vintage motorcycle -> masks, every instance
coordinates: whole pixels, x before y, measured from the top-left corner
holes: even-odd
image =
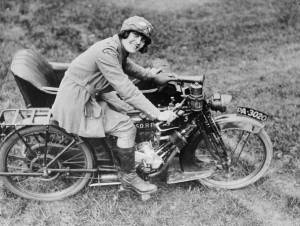
[[[162,110],[170,109],[177,113],[178,117],[170,124],[149,120],[138,111],[128,112],[137,127],[136,150],[136,171],[144,180],[165,179],[168,184],[196,180],[205,185],[213,187],[228,189],[238,189],[254,183],[264,175],[270,165],[273,155],[272,144],[262,122],[267,119],[267,114],[245,107],[238,107],[236,114],[224,114],[214,115],[213,111],[226,112],[226,105],[231,99],[229,95],[216,94],[208,96],[203,93],[204,76],[186,76],[178,75],[169,81],[167,85],[158,88],[141,82],[136,84],[152,102]],[[25,102],[27,108],[21,109],[5,109],[0,111],[1,129],[0,166],[0,175],[6,188],[19,196],[30,199],[50,201],[62,199],[75,194],[87,185],[91,186],[120,185],[111,147],[115,141],[114,137],[98,138],[86,138],[65,132],[62,128],[58,127],[51,119],[50,107],[53,102],[59,82],[68,65],[60,63],[49,63],[36,53],[30,50],[21,50],[14,56],[11,66],[11,72],[15,78]],[[204,163],[210,166],[204,173],[202,167]],[[150,195],[141,195],[142,200],[147,200]]]

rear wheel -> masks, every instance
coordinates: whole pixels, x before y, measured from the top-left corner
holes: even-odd
[[[230,161],[229,170],[227,171],[221,167],[217,167],[216,171],[211,177],[202,179],[199,181],[202,183],[209,186],[228,189],[235,189],[244,187],[255,182],[263,176],[267,170],[271,162],[273,154],[272,144],[267,134],[264,129],[260,129],[260,131],[251,131],[251,126],[245,127],[243,123],[239,123],[227,121],[225,125],[220,125],[222,139],[229,153]],[[208,155],[208,152],[203,145],[199,144],[194,157]]]
[[[2,176],[4,185],[12,192],[22,197],[30,199],[49,201],[58,200],[75,194],[83,188],[89,180],[91,176],[91,172],[80,172],[80,170],[93,169],[93,158],[89,149],[83,142],[78,142],[70,135],[55,127],[37,126],[24,128],[13,134],[5,140],[0,149],[0,171],[12,173],[16,175]],[[46,170],[45,165],[49,165]],[[51,165],[48,164],[52,161]]]

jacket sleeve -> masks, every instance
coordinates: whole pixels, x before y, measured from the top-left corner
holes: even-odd
[[[123,65],[124,71],[124,72],[130,76],[137,78],[141,80],[150,80],[155,76],[151,73],[150,68],[146,69],[135,63],[131,60],[132,59],[127,58],[125,64]]]
[[[124,101],[120,99],[115,91],[111,91],[111,92],[102,93],[101,95],[101,99],[106,102],[110,105],[110,107],[119,112],[127,113],[130,111],[134,110],[134,108],[130,105]]]
[[[118,60],[118,55],[117,50],[112,47],[109,47],[99,51],[97,55],[96,63],[103,75],[114,89],[116,90],[123,100],[144,113],[152,119],[157,119],[160,112],[142,93],[130,80],[123,70]]]

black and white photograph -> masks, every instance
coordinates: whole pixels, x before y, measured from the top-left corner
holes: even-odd
[[[0,225],[7,226],[88,226],[92,225],[119,226],[156,226],[160,225],[181,226],[300,226],[300,0],[35,0],[0,0]]]

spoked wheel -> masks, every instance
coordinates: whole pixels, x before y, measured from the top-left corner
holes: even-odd
[[[74,139],[74,137],[55,127],[39,126],[34,126],[21,129],[16,133],[12,134],[9,138],[5,140],[0,149],[0,171],[12,173],[13,174],[2,177],[5,185],[10,191],[22,197],[37,200],[52,201],[62,199],[78,192],[84,187],[91,177],[91,172],[82,170],[93,169],[93,158],[87,146],[82,142],[80,143]]]
[[[264,129],[260,129],[260,131],[251,131],[251,121],[247,123],[240,123],[235,121],[231,122],[226,121],[226,124],[221,125],[221,136],[229,153],[230,161],[229,168],[227,171],[220,166],[217,166],[215,173],[211,177],[199,180],[202,183],[209,186],[228,189],[235,189],[244,187],[255,182],[265,174],[271,162],[273,154],[272,145],[268,136]],[[200,143],[195,153],[195,157],[209,154]],[[238,117],[241,121],[243,121],[243,117]]]

